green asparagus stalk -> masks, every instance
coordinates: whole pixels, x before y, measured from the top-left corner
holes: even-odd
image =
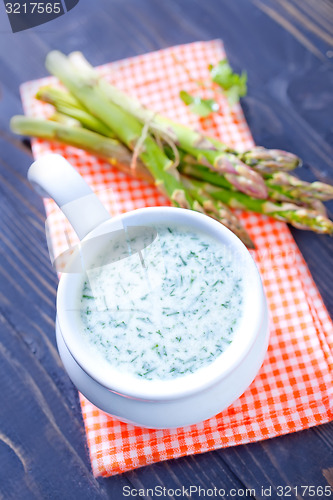
[[[269,198],[279,201],[288,201],[296,198],[298,203],[311,207],[312,206],[325,215],[326,211],[324,206],[315,200],[316,199],[325,201],[333,197],[333,187],[323,183],[318,182],[310,184],[300,180],[283,172],[277,172],[270,175],[266,175],[266,186],[268,186],[268,194]],[[88,111],[84,110],[80,102],[67,92],[60,89],[49,86],[45,86],[38,91],[36,97],[41,100],[48,103],[53,104],[60,114],[61,117],[63,113],[70,117],[79,121],[84,127],[106,136],[112,137],[112,131],[99,120],[92,116]],[[266,172],[269,172],[268,161],[275,160],[275,168],[282,169],[289,169],[292,161],[294,169],[298,160],[296,156],[286,152],[277,150],[263,150],[263,148],[253,148],[255,149],[242,154],[241,157],[252,164],[255,169],[255,162],[262,166],[258,167]],[[210,177],[208,172],[205,173],[206,179],[214,184],[233,189],[233,185],[221,176],[216,177],[216,175],[213,171]],[[192,175],[196,178],[195,169],[190,163],[187,170],[192,169]],[[237,154],[234,150],[231,154],[235,155]],[[224,151],[229,152],[226,146]],[[215,143],[219,141],[212,140]]]
[[[23,117],[14,117],[12,124],[13,130],[24,135],[32,135],[77,146],[105,158],[126,172],[153,180],[156,186],[171,199],[174,205],[201,211],[239,232],[244,242],[247,238],[234,215],[225,205],[267,214],[301,228],[331,234],[333,223],[326,217],[322,202],[332,197],[332,187],[321,183],[305,183],[283,172],[296,166],[300,160],[294,155],[281,151],[256,148],[245,153],[236,153],[216,139],[204,137],[190,129],[153,113],[102,79],[81,56],[68,59],[60,53],[54,52],[47,57],[47,68],[64,83],[70,93],[59,90],[39,94],[40,98],[55,105],[60,117],[68,116],[80,122],[86,128],[41,120],[35,120]],[[171,148],[175,156],[180,154],[183,164],[178,167],[182,174],[190,175],[201,181],[192,180],[190,184],[179,172],[158,141],[154,140],[151,133],[157,136],[165,144],[170,144],[170,139],[176,143],[179,149]],[[127,147],[109,136],[117,136]],[[272,202],[268,197],[283,202]],[[287,199],[295,203],[286,203]],[[135,164],[135,170],[130,166]]]
[[[304,182],[293,176],[281,172],[272,175],[265,181],[268,188],[268,193],[269,199],[276,201],[289,202],[314,210],[327,217],[327,212],[321,200],[322,199],[327,200],[332,198],[332,186],[320,182],[310,183]],[[185,155],[179,168],[182,174],[210,184],[231,190],[235,190],[233,186],[223,177],[203,166],[197,165]],[[285,185],[280,184],[284,178]]]
[[[78,126],[66,125],[52,121],[17,115],[12,118],[10,124],[11,130],[16,133],[22,135],[35,137],[58,142],[83,149],[91,153],[104,159],[126,173],[130,173],[150,182],[154,180],[139,158],[136,164],[134,173],[131,167],[132,153],[118,141],[90,131]]]
[[[310,199],[326,201],[333,199],[333,186],[317,181],[311,183],[301,180],[296,177],[283,172],[277,172],[267,177],[266,182],[267,186],[274,189],[291,198],[299,199],[301,201],[306,201]]]
[[[287,202],[292,203],[301,207],[304,207],[308,209],[314,210],[323,215],[327,218],[327,211],[323,203],[319,200],[311,198],[304,199],[302,200],[288,196],[276,188],[269,188],[268,191],[269,195],[268,199],[272,201],[283,202]]]
[[[215,199],[223,202],[232,208],[248,210],[268,215],[285,222],[289,223],[295,227],[301,229],[309,229],[315,232],[325,234],[333,234],[333,222],[316,211],[287,202],[285,203],[274,202],[267,200],[252,198],[236,191],[230,191],[220,187],[213,186],[204,182],[202,188]]]
[[[116,140],[110,139],[79,127],[68,126],[61,123],[22,116],[14,116],[11,120],[10,126],[13,132],[22,135],[27,135],[60,142],[66,144],[82,148],[105,159],[126,173],[133,175],[133,171],[130,166],[132,154],[129,150]],[[254,248],[254,245],[235,215],[226,207],[221,202],[217,202],[212,199],[208,200],[208,194],[205,198],[199,194],[199,189],[196,196],[193,196],[193,206],[192,208],[214,218],[226,226],[238,235],[249,248]],[[142,163],[138,160],[139,171],[135,172],[136,176],[153,183],[153,179],[149,172]],[[195,194],[195,189],[187,183],[184,182],[184,187],[190,195],[192,189]]]
[[[234,186],[223,176],[202,165],[197,164],[192,161],[188,156],[184,156],[178,168],[181,173],[186,176],[203,182],[207,182],[213,185],[222,187],[230,190],[234,190]]]
[[[301,159],[292,153],[280,150],[263,148],[263,147],[258,146],[240,155],[240,159],[258,172],[263,173],[271,173],[275,171],[281,171],[292,170],[301,165]]]
[[[157,133],[161,132],[175,140],[176,144],[196,158],[199,163],[202,163],[224,175],[228,181],[236,187],[240,191],[255,197],[264,198],[267,196],[267,189],[261,176],[243,162],[236,156],[225,151],[224,144],[221,151],[216,146],[217,141],[210,141],[200,134],[189,128],[171,121],[146,109],[115,87],[109,84],[99,76],[92,66],[86,61],[81,53],[72,53],[69,58],[78,71],[88,79],[94,83],[94,87],[98,88],[107,99],[128,112],[132,117],[134,116],[142,123],[149,123]]]
[[[267,173],[278,170],[288,170],[296,168],[301,162],[299,158],[291,153],[278,150],[268,150],[261,147],[257,147],[244,153],[240,153],[230,148],[218,140],[211,138],[206,139],[206,147],[210,148],[214,147],[228,158],[232,155],[255,170]],[[46,102],[53,104],[60,113],[66,114],[80,121],[82,125],[89,129],[112,137],[112,132],[101,122],[87,113],[79,102],[67,92],[49,86],[41,88],[37,94],[37,98]],[[108,85],[104,80],[100,79],[99,84],[102,88],[105,95],[113,97],[113,101],[117,103],[120,102],[125,105],[123,107],[136,117],[142,122],[151,121],[150,127],[158,134],[170,136],[175,141],[177,141],[177,135],[175,135],[174,127],[178,125],[159,116],[144,108],[134,100],[114,87]],[[85,71],[94,71],[92,67],[84,60],[82,65],[82,55],[75,53],[70,58],[78,63],[79,69]],[[187,135],[191,134],[190,128],[186,130]],[[96,77],[96,73],[92,74]],[[236,159],[235,161],[241,165]]]
[[[214,199],[234,208],[240,208],[266,214],[292,224],[297,227],[324,233],[332,233],[332,222],[324,216],[319,214],[317,210],[309,210],[290,203],[273,203],[269,201],[252,198],[238,192],[233,192],[225,188],[226,180],[203,167],[197,167],[196,172],[205,170],[214,179],[202,178],[200,183],[201,191],[197,190],[197,195],[193,197],[197,203],[192,203],[192,208],[206,213],[212,216],[219,209],[219,218],[222,223],[223,214],[220,205],[210,209],[202,197],[204,193]],[[132,156],[131,152],[117,141],[84,129],[80,127],[67,126],[59,123],[22,116],[14,116],[11,121],[11,129],[17,134],[33,136],[49,140],[54,140],[84,149],[105,159],[127,173],[134,174],[151,182],[153,178],[139,159],[134,173],[130,166]],[[236,232],[236,222],[227,222],[227,216],[225,216],[225,225]],[[237,229],[239,237],[245,242],[247,236],[242,236]],[[220,187],[212,185],[216,182],[219,178]],[[180,179],[184,182],[184,175]],[[192,178],[192,183],[196,182]],[[211,181],[211,185],[206,181]],[[198,204],[202,206],[202,210]]]
[[[54,140],[63,143],[82,148],[105,159],[126,173],[134,174],[130,167],[132,154],[129,150],[116,140],[110,139],[79,127],[67,126],[56,122],[20,116],[14,116],[10,124],[12,131],[18,134],[32,136],[50,140]],[[254,248],[254,245],[235,215],[223,204],[214,200],[207,195],[205,196],[197,189],[182,177],[183,184],[188,183],[186,188],[196,202],[193,208],[214,218],[230,229],[250,248]],[[136,175],[152,183],[153,181],[152,177],[142,163],[138,160],[139,171],[136,170]]]
[[[105,95],[111,100],[128,111],[139,120],[144,123],[148,121],[151,122],[151,128],[161,132],[170,134],[176,142],[180,132],[183,137],[185,135],[192,146],[197,143],[203,143],[203,139],[208,149],[213,148],[221,152],[230,153],[238,157],[241,161],[259,171],[271,173],[276,170],[291,170],[302,164],[301,159],[292,153],[280,150],[271,150],[258,146],[244,153],[239,153],[215,138],[207,137],[204,138],[187,127],[178,124],[142,106],[139,101],[128,95],[98,76],[94,69],[84,57],[81,52],[74,52],[69,55],[70,59],[79,70],[98,80],[101,87]]]
[[[315,200],[327,201],[333,198],[333,186],[319,182],[308,183],[286,173],[281,171],[264,176],[266,185],[269,189],[269,197],[281,201],[285,201],[291,199],[296,199],[304,203],[309,203],[310,199]],[[87,111],[83,109],[81,103],[75,99],[72,95],[67,92],[60,89],[49,86],[44,86],[37,92],[36,97],[41,100],[48,103],[53,104],[59,113],[69,116],[79,121],[84,127],[106,136],[112,137],[112,131]],[[251,163],[255,168],[255,162],[264,173],[269,172],[268,161],[273,161],[276,169],[287,169],[294,168],[299,160],[295,155],[279,150],[266,150],[263,148],[257,147],[245,153],[241,154],[241,158]],[[226,181],[220,185],[232,188],[232,185]],[[215,173],[212,173],[211,179],[216,178]],[[184,160],[188,161],[189,155]],[[233,152],[234,156],[238,153]]]
[[[74,98],[71,94],[60,89],[50,86],[44,86],[37,91],[36,98],[42,101],[53,105],[60,114],[68,116],[76,120],[81,123],[83,127],[100,134],[109,137],[115,137],[114,133],[103,122],[99,120],[82,107],[81,103]]]
[[[165,155],[163,151],[152,138],[149,133],[145,133],[144,126],[133,116],[106,98],[98,85],[98,81],[83,73],[78,73],[67,57],[57,51],[53,51],[48,54],[46,61],[46,67],[53,75],[57,76],[74,96],[89,112],[95,116],[114,132],[119,139],[130,149],[137,153],[154,178],[155,184],[161,192],[167,195],[174,205],[184,208],[193,208],[193,200],[186,191],[177,177],[178,172],[173,168],[173,162]],[[140,140],[142,144],[135,150]]]
[[[237,217],[229,208],[229,207],[220,201],[213,198],[202,189],[201,183],[185,177],[182,177],[182,181],[194,199],[197,200],[201,207],[203,207],[205,214],[213,218],[223,224],[239,237],[248,248],[254,249],[255,245]]]
[[[133,175],[133,171],[130,166],[132,157],[131,152],[118,141],[113,139],[107,138],[95,133],[79,127],[68,126],[61,123],[22,116],[14,116],[11,120],[10,126],[13,132],[22,135],[26,135],[59,142],[81,148],[103,158],[119,168],[126,173]],[[181,179],[189,194],[195,194],[194,198],[193,208],[212,217],[220,222],[233,231],[250,248],[254,248],[254,245],[235,215],[225,206],[221,202],[217,202],[213,199],[208,200],[209,196],[205,196],[199,195],[199,190],[190,185],[188,181],[184,182],[184,178]],[[135,175],[151,183],[153,182],[153,178],[139,159],[137,164],[138,170],[135,171]]]

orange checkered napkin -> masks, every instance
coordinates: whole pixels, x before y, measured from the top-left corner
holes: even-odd
[[[252,254],[259,268],[268,300],[271,318],[271,334],[268,352],[261,370],[251,385],[241,397],[225,411],[202,423],[177,430],[149,430],[122,423],[100,411],[81,395],[81,403],[93,471],[96,476],[108,476],[167,459],[264,439],[296,431],[332,420],[333,382],[333,330],[331,321],[306,265],[286,225],[264,216],[241,212],[241,218],[257,248]],[[254,144],[240,106],[235,105],[231,111],[224,99],[220,98],[221,112],[203,120],[190,113],[178,96],[179,90],[197,91],[195,80],[208,78],[207,63],[215,63],[225,56],[221,41],[201,42],[175,47],[109,64],[99,68],[101,74],[125,91],[138,97],[143,104],[172,118],[217,136],[232,147],[245,150]],[[97,193],[112,213],[126,211],[145,206],[170,204],[154,187],[124,175],[108,164],[78,149],[58,145],[34,139],[32,149],[36,158],[49,151],[61,153],[73,164]],[[73,236],[51,199],[45,201],[48,217],[48,227],[54,253],[59,253],[67,244],[64,234]],[[34,95],[38,87],[56,80],[48,78],[24,84],[21,90],[26,113],[35,116],[48,116],[52,110],[35,100]]]

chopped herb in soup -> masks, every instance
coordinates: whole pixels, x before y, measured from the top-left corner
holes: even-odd
[[[97,266],[88,272],[84,280],[80,302],[80,314],[85,338],[117,369],[143,379],[169,379],[192,373],[214,361],[230,344],[242,313],[243,287],[231,255],[226,255],[224,246],[206,233],[195,232],[182,226],[170,225],[156,227],[157,235],[153,242],[145,240],[144,233],[129,240],[127,245],[120,249],[118,240],[114,238],[97,258]],[[107,256],[117,253],[119,260],[111,263]],[[131,248],[143,248],[132,252]],[[144,240],[138,245],[137,238]]]

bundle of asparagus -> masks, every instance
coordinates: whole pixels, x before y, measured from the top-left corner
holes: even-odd
[[[67,57],[59,52],[53,51],[46,58],[46,68],[63,83],[67,90],[62,90],[50,86],[41,88],[37,94],[37,98],[54,106],[56,111],[51,121],[19,116],[12,117],[11,128],[15,133],[57,141],[84,149],[105,159],[122,170],[151,182],[170,199],[173,205],[202,212],[218,220],[238,235],[247,246],[253,248],[251,239],[231,209],[238,208],[265,214],[289,223],[296,227],[329,234],[333,234],[333,223],[328,219],[323,202],[333,198],[333,186],[319,182],[309,183],[300,180],[286,172],[296,168],[301,163],[299,158],[291,153],[257,147],[242,153],[233,150],[214,138],[204,136],[192,129],[174,122],[145,108],[137,101],[102,79],[81,53],[74,53]]]

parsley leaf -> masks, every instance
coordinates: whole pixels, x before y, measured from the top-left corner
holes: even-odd
[[[222,88],[227,98],[230,105],[232,105],[239,101],[239,98],[245,96],[247,92],[247,73],[243,72],[240,74],[234,73],[227,60],[225,59],[218,62],[215,66],[209,64],[209,70],[213,81]]]
[[[219,107],[218,103],[213,99],[204,99],[197,96],[192,96],[186,91],[182,90],[179,94],[180,97],[185,104],[190,107],[191,111],[203,117],[207,116],[214,112],[218,111]]]

